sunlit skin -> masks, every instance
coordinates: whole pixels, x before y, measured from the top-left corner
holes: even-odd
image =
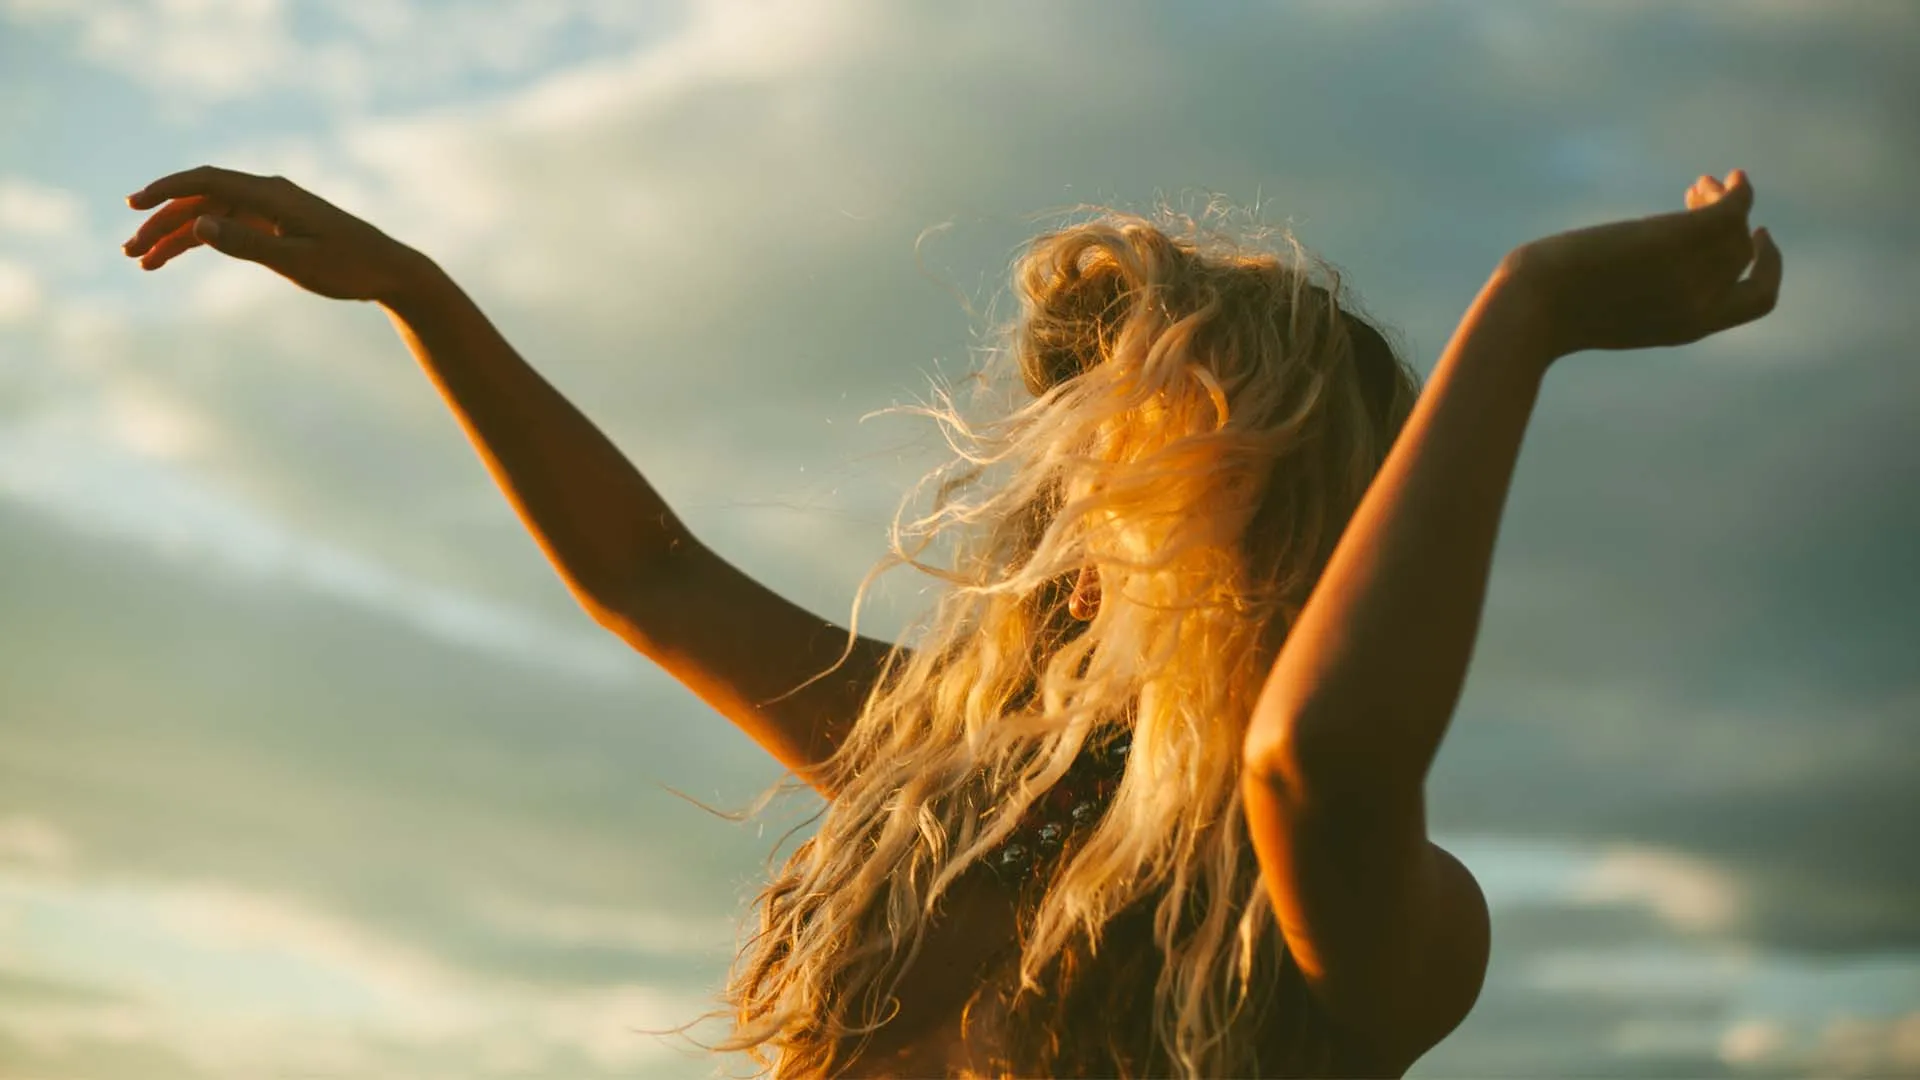
[[[1723,179],[1702,175],[1686,192],[1684,210],[1555,234],[1518,247],[1498,264],[1457,328],[1299,618],[1285,635],[1248,727],[1241,787],[1253,843],[1286,945],[1329,1015],[1364,1046],[1365,1073],[1399,1075],[1458,1025],[1478,998],[1491,937],[1485,900],[1470,872],[1426,835],[1424,781],[1451,720],[1470,659],[1502,508],[1534,403],[1551,365],[1575,352],[1683,345],[1763,317],[1778,303],[1783,258],[1768,230],[1748,228],[1755,189],[1738,168]],[[888,645],[863,637],[837,676],[788,692],[839,659],[847,634],[753,581],[695,539],[638,472],[594,426],[517,355],[474,304],[427,257],[287,181],[203,166],[159,179],[128,198],[132,209],[153,211],[123,250],[152,270],[199,246],[261,264],[320,296],[382,303],[527,527],[588,615],[654,660],[829,799],[835,795],[820,770],[862,702]],[[902,999],[962,1000],[935,965],[902,988]],[[1089,619],[1101,603],[1098,576],[1083,571],[1069,609]],[[1011,922],[986,916],[972,925],[1011,935]]]

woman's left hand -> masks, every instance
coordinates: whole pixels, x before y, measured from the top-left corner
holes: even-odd
[[[1765,227],[1749,232],[1747,219],[1755,194],[1744,170],[1734,169],[1725,183],[1702,175],[1686,194],[1687,210],[1601,225],[1549,236],[1514,249],[1500,270],[1533,299],[1553,357],[1589,349],[1618,350],[1683,345],[1758,319],[1775,308],[1782,275],[1782,255]]]

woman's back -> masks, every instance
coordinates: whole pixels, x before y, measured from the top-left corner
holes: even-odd
[[[1062,1076],[1158,1076],[1169,1070],[1152,1062],[1113,1060],[1111,1053],[1097,1053],[1093,1060],[1009,1061],[1009,1048],[1019,1042],[1012,1028],[1018,976],[1018,902],[1015,893],[982,868],[956,884],[904,976],[897,995],[899,1010],[861,1048],[854,1039],[843,1044],[848,1062],[834,1075],[851,1078],[991,1077],[1034,1075],[1037,1068]],[[1284,962],[1254,1035],[1259,1045],[1257,1077],[1397,1076],[1400,1071],[1377,1062],[1361,1042],[1332,1028],[1293,965]],[[1145,1042],[1156,964],[1139,965],[1142,950],[1151,952],[1150,910],[1136,910],[1116,921],[1103,945],[1115,968],[1138,972],[1131,985],[1100,987],[1101,997],[1129,1002],[1122,1009],[1082,1009],[1102,1030],[1056,1032],[1064,1048],[1101,1044],[1111,1035],[1124,1044]]]
[[[991,1076],[996,1055],[1006,1043],[1007,1006],[1018,974],[1016,897],[982,868],[956,884],[936,920],[929,927],[920,952],[906,971],[898,996],[901,1010],[876,1033],[841,1075],[851,1077]]]

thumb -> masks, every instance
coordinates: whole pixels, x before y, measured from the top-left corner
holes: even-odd
[[[193,236],[228,256],[278,267],[288,250],[288,242],[283,238],[271,235],[233,218],[221,218],[210,215],[202,215],[194,222]]]

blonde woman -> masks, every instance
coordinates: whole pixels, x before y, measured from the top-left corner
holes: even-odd
[[[152,214],[124,250],[152,269],[200,244],[268,267],[315,293],[381,302],[572,593],[596,621],[660,664],[828,800],[826,814],[759,897],[759,921],[725,987],[730,1039],[772,1076],[1398,1076],[1458,1025],[1478,996],[1489,951],[1488,908],[1469,870],[1426,836],[1422,790],[1467,670],[1502,505],[1530,413],[1550,364],[1579,351],[1679,345],[1760,318],[1776,304],[1782,257],[1766,230],[1747,227],[1754,189],[1742,171],[1697,180],[1683,210],[1559,234],[1517,248],[1492,271],[1423,389],[1323,263],[1289,240],[1280,249],[1110,212],[1037,238],[1014,267],[1020,310],[994,363],[1012,403],[972,418],[942,397],[929,409],[961,454],[937,479],[933,512],[895,528],[893,555],[943,579],[941,601],[904,644],[889,645],[825,623],[750,580],[694,538],[623,456],[523,360],[433,262],[287,181],[203,167],[159,179],[129,199]]]

